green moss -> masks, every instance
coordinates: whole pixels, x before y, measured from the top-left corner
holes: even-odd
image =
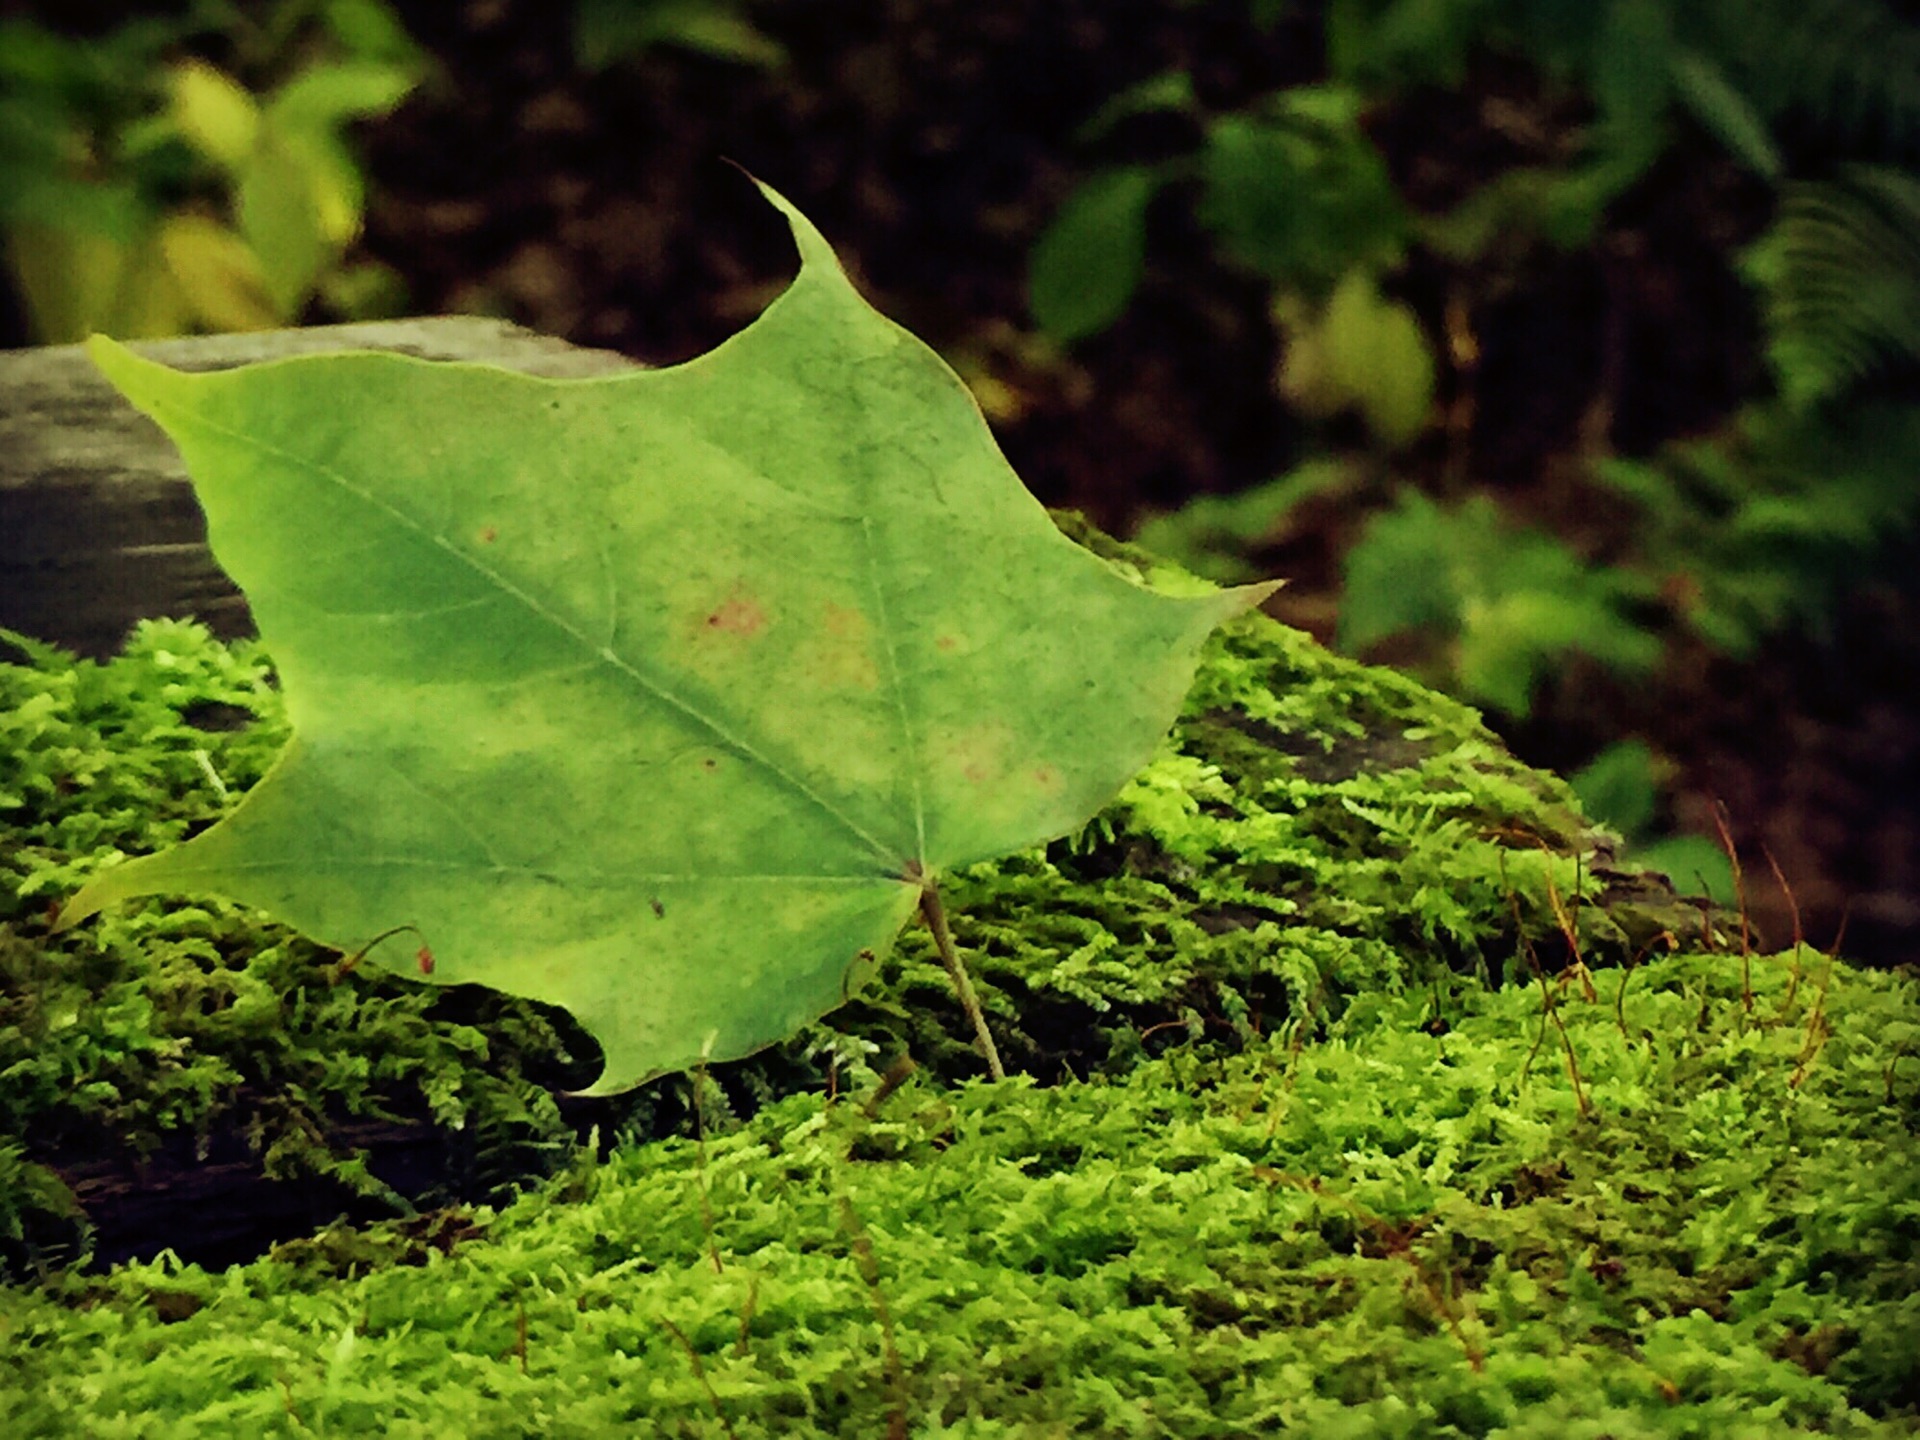
[[[430,1204],[545,1172],[571,1137],[544,1085],[582,1083],[593,1072],[592,1044],[559,1017],[519,1002],[404,983],[368,963],[342,979],[328,955],[224,902],[173,900],[126,908],[67,936],[48,935],[51,906],[102,863],[159,848],[212,821],[269,765],[287,733],[269,665],[256,645],[221,646],[192,624],[143,624],[119,659],[95,666],[22,641],[23,663],[0,666],[5,748],[0,763],[0,1074],[0,1133],[16,1138],[15,1182],[0,1193],[1,1238],[16,1262],[72,1256],[83,1241],[44,1161],[182,1147],[203,1152],[213,1135],[243,1133],[277,1176],[325,1176],[377,1207],[408,1208],[347,1134],[352,1120],[382,1116],[419,1125],[424,1142],[453,1150],[461,1173],[412,1197]],[[1309,1035],[1353,993],[1506,968],[1522,926],[1535,944],[1558,944],[1548,879],[1568,901],[1583,883],[1573,850],[1584,830],[1565,788],[1506,757],[1471,713],[1395,675],[1340,660],[1258,616],[1228,627],[1211,645],[1184,717],[1167,749],[1083,835],[954,877],[950,905],[1010,1062],[1044,1079],[1120,1070],[1178,1040],[1238,1045],[1275,1027]],[[907,934],[877,991],[792,1042],[721,1073],[710,1120],[823,1082],[839,1053],[905,1053],[946,1079],[979,1073],[966,1024],[924,933]],[[673,1081],[574,1118],[636,1139],[689,1124],[690,1087]],[[1596,946],[1613,934],[1599,908],[1581,918]]]
[[[335,984],[334,958],[226,902],[183,900],[129,907],[66,936],[48,934],[56,901],[114,855],[155,850],[208,823],[261,775],[286,737],[284,717],[265,662],[254,646],[221,647],[198,625],[142,624],[119,659],[97,666],[15,638],[25,662],[0,667],[0,1145],[0,1258],[19,1265],[57,1263],[84,1254],[89,1238],[82,1214],[50,1163],[72,1173],[106,1161],[205,1156],[222,1141],[243,1144],[271,1176],[331,1182],[332,1193],[396,1214],[411,1208],[345,1136],[366,1121],[412,1126],[447,1170],[446,1187],[421,1190],[427,1202],[524,1179],[560,1158],[571,1135],[541,1082],[566,1078],[564,1045],[536,1011],[478,995],[444,995],[368,971]]]
[[[1659,960],[1560,1006],[1590,1111],[1550,1048],[1526,1063],[1541,1011],[1537,990],[1463,991],[1434,1035],[1421,996],[1378,994],[1353,1004],[1323,1042],[1297,1049],[1278,1036],[1214,1059],[1184,1049],[1112,1078],[1038,1089],[1027,1079],[944,1087],[917,1077],[874,1105],[870,1070],[835,1104],[809,1094],[778,1101],[727,1135],[626,1149],[508,1207],[409,1230],[323,1238],[223,1274],[161,1262],[10,1296],[0,1422],[19,1434],[739,1435],[884,1435],[897,1411],[914,1435],[1700,1436],[1911,1435],[1913,1421],[1870,1414],[1920,1397],[1912,1329],[1920,1187],[1910,1144],[1920,1062],[1880,1072],[1879,1032],[1916,1014],[1912,981],[1840,970],[1826,991],[1790,956],[1756,962],[1748,1009],[1737,959],[1699,955]],[[1814,1064],[1802,1054],[1816,1006],[1831,1033]]]
[[[143,625],[123,657],[96,667],[26,644],[0,681],[0,1244],[41,1283],[8,1292],[0,1327],[0,1434],[884,1434],[898,1411],[914,1435],[1750,1435],[1915,1433],[1920,1275],[1920,1008],[1912,981],[1795,955],[1741,965],[1657,882],[1618,871],[1563,784],[1515,763],[1468,710],[1255,617],[1220,632],[1164,753],[1081,835],[950,878],[949,905],[1016,1081],[987,1087],[944,973],[919,930],[903,935],[877,989],[792,1041],[702,1079],[662,1082],[615,1104],[557,1106],[551,1087],[583,1083],[594,1061],[579,1032],[535,1006],[353,969],[231,905],[157,900],[51,936],[48,905],[116,854],[151,850],[213,820],[268,764],[286,732],[265,657],[185,625]],[[251,1265],[209,1271],[166,1258],[94,1275],[54,1264],[82,1253],[85,1228],[61,1179],[78,1156],[191,1153],[238,1139],[276,1174],[327,1178],[355,1216],[480,1200],[384,1225],[333,1228]],[[359,1139],[380,1116],[402,1120],[433,1150],[432,1182],[400,1194]],[[865,1109],[901,1054],[918,1070],[869,1115]]]

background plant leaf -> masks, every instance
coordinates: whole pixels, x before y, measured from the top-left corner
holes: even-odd
[[[275,767],[227,819],[177,848],[105,871],[68,904],[67,925],[122,897],[166,891],[216,892],[262,908],[327,944],[354,951],[393,926],[415,927],[371,952],[408,974],[425,945],[436,983],[475,981],[568,1007],[606,1049],[602,1094],[696,1062],[746,1055],[841,1003],[915,907],[925,875],[1044,841],[1081,825],[1144,763],[1174,717],[1206,633],[1269,592],[1270,585],[1175,598],[1149,589],[1061,536],[1004,461],[966,389],[936,355],[860,300],[814,227],[769,190],[791,223],[804,260],[798,279],[760,319],[710,354],[673,369],[567,382],[375,354],[310,357],[200,376],[173,371],[96,339],[100,367],[179,444],[207,514],[213,550],[244,590],[281,670],[294,738]]]
[[[1144,167],[1122,167],[1100,172],[1087,180],[1069,197],[1035,247],[1029,279],[1030,310],[1041,327],[1063,341],[1074,341],[1109,327],[1126,308],[1140,282],[1144,267],[1146,211],[1159,181],[1153,171]]]

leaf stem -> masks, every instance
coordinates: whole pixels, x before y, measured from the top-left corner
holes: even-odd
[[[920,910],[929,928],[942,961],[952,980],[960,1003],[974,1027],[977,1045],[986,1060],[991,1078],[997,1081],[1005,1079],[1006,1074],[970,978],[953,943],[945,912],[936,887],[931,879],[923,880],[920,898]]]

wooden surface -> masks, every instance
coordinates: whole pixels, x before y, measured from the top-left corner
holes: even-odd
[[[227,639],[252,632],[246,605],[206,549],[204,521],[172,443],[107,384],[78,345],[0,352],[0,625],[99,658],[116,652],[138,618],[198,617]],[[581,377],[628,369],[632,363],[611,352],[581,349],[500,321],[474,317],[444,317],[139,343],[136,351],[182,369],[207,370],[302,354],[351,349],[387,350],[432,359],[481,361],[544,376]]]

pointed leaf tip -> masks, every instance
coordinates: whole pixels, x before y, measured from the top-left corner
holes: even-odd
[[[50,927],[50,933],[58,935],[67,932],[101,911],[105,906],[106,898],[101,895],[99,881],[95,878],[66,900],[57,913]]]
[[[825,268],[826,272],[838,276],[844,276],[844,270],[832,246],[805,215],[772,186],[743,170],[765,199],[787,219],[803,263],[803,271],[817,266]]]
[[[154,885],[141,885],[139,876],[153,870],[164,870],[166,856],[178,852],[174,850],[157,856],[123,857],[92,875],[79,890],[65,900],[51,927],[53,933],[65,933],[118,901],[156,892]]]
[[[1228,588],[1226,592],[1239,600],[1238,609],[1233,613],[1244,613],[1260,606],[1287,583],[1284,579],[1273,579]]]
[[[181,374],[170,367],[142,356],[124,344],[98,332],[83,342],[89,358],[106,380],[128,400],[144,411],[167,377]]]
[[[104,334],[95,332],[89,335],[82,344],[89,358],[99,369],[111,379],[114,370],[122,365],[133,354],[125,345]]]

